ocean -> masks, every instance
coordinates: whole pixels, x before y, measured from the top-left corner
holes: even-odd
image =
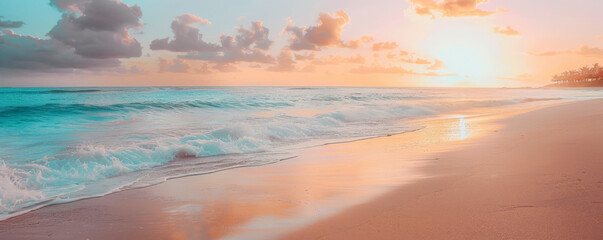
[[[417,119],[442,116],[479,109],[481,113],[503,108],[523,107],[602,97],[600,90],[494,89],[415,88],[324,88],[268,87],[142,87],[138,88],[0,88],[0,221],[43,206],[103,195],[122,190],[157,184],[171,178],[215,172],[232,168],[264,165],[295,157],[295,149],[331,143],[398,134],[423,128],[410,122]]]

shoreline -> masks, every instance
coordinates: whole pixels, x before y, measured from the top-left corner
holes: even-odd
[[[597,99],[559,105],[531,111],[500,120],[503,124],[496,135],[486,136],[472,146],[439,154],[443,161],[423,168],[433,177],[409,185],[401,186],[371,201],[346,209],[341,213],[281,237],[283,239],[364,239],[368,238],[383,239],[600,239],[603,235],[603,157],[603,152],[597,144],[603,141],[603,123],[597,120],[603,118],[603,99]]]
[[[310,224],[309,230],[316,225],[334,218],[389,195],[401,188],[415,186],[439,175],[429,171],[434,165],[441,165],[439,154],[445,154],[470,147],[486,133],[497,131],[493,123],[483,123],[479,121],[499,121],[507,117],[496,116],[479,116],[466,120],[465,135],[459,131],[460,119],[448,119],[430,120],[429,128],[397,135],[324,145],[308,149],[299,149],[300,156],[294,159],[252,168],[239,168],[208,174],[176,178],[148,187],[123,191],[100,197],[85,199],[65,204],[47,206],[0,222],[0,234],[16,239],[23,238],[50,239],[66,237],[103,238],[168,238],[177,239],[181,237],[224,238],[272,238]],[[88,227],[78,229],[68,224],[85,223]],[[368,169],[356,169],[348,167],[350,162]],[[284,238],[304,236],[302,230]],[[156,227],[153,231],[142,233],[143,229],[149,230],[151,226]],[[589,100],[561,105],[580,104]],[[379,159],[379,166],[375,167],[375,159]],[[188,219],[179,222],[175,217]],[[105,229],[113,229],[113,233],[107,233]],[[62,221],[58,224],[52,221],[58,219]],[[32,226],[37,226],[35,231],[30,230]],[[305,172],[298,168],[307,168]]]

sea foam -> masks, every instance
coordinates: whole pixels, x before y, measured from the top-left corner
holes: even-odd
[[[0,89],[0,203],[0,220],[49,204],[71,201],[161,182],[169,178],[208,173],[238,167],[263,165],[294,157],[291,150],[298,147],[414,131],[421,127],[408,124],[408,120],[477,108],[487,108],[596,97],[600,93],[585,91],[507,90],[493,89],[470,90],[448,89],[317,88],[70,88],[66,89]],[[302,110],[316,114],[294,114]]]

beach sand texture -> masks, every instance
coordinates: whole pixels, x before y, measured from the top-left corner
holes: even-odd
[[[603,238],[603,104],[603,100],[594,100],[547,108],[526,113],[503,120],[501,129],[460,150],[442,154],[438,163],[425,168],[433,177],[397,189],[373,201],[353,207],[343,213],[282,238],[285,239],[597,239]]]
[[[601,239],[603,235],[603,123],[603,100],[591,100],[560,105],[517,114],[505,114],[468,118],[450,118],[424,122],[425,128],[419,131],[392,136],[297,150],[299,157],[266,166],[234,169],[211,174],[175,179],[150,187],[119,192],[107,196],[47,207],[0,222],[0,239],[7,239],[269,239],[273,238],[292,239]]]

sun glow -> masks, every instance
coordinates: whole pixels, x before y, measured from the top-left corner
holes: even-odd
[[[477,47],[468,43],[464,43],[460,44],[451,44],[439,53],[439,59],[445,62],[452,72],[454,72],[461,76],[473,76],[478,77],[487,76],[490,72],[493,59],[489,56],[487,52],[482,51]]]
[[[484,85],[488,85],[491,80],[500,72],[502,48],[498,38],[491,31],[488,27],[477,24],[460,23],[450,24],[441,28],[434,29],[423,45],[427,52],[442,61],[447,65],[449,71],[457,74],[455,82],[466,81],[472,81]]]

